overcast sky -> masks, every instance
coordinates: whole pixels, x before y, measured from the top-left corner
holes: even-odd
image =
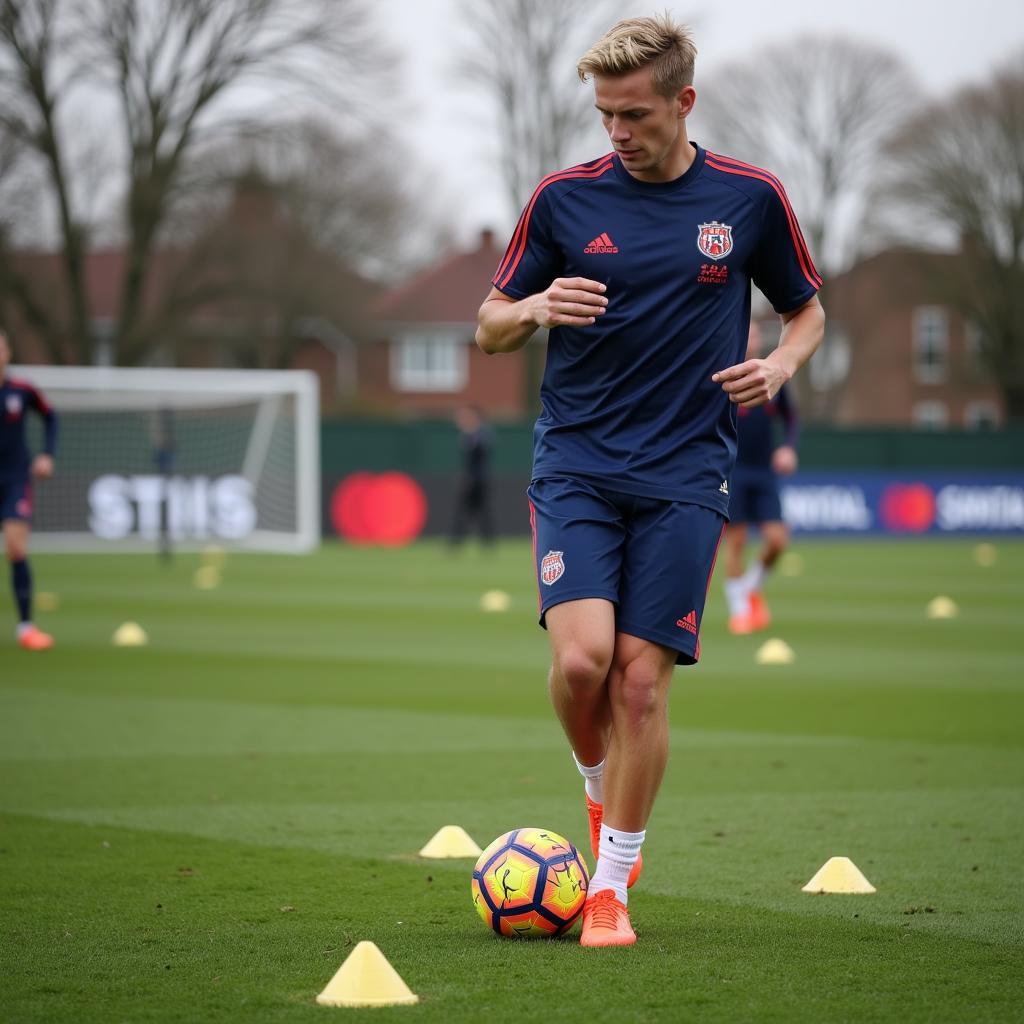
[[[1014,0],[977,0],[955,4],[949,0],[863,0],[820,3],[812,10],[806,0],[720,0],[698,6],[659,2],[649,7],[630,4],[625,8],[628,14],[647,14],[667,8],[693,27],[699,53],[695,86],[700,90],[701,76],[761,46],[805,33],[843,33],[890,48],[903,58],[928,92],[937,96],[961,84],[982,79],[990,68],[1024,48],[1024,6]],[[479,105],[475,106],[453,71],[459,0],[380,0],[377,8],[382,34],[402,58],[407,95],[403,125],[408,124],[407,137],[431,178],[431,191],[457,229],[460,241],[468,244],[485,224],[504,235],[513,227],[494,165],[494,124]],[[592,147],[578,158],[600,155],[608,147],[596,119]]]

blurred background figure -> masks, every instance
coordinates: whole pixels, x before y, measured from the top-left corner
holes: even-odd
[[[35,626],[32,620],[33,583],[28,558],[30,524],[33,510],[32,479],[48,479],[53,473],[53,458],[56,443],[57,421],[54,411],[38,391],[29,383],[11,377],[6,371],[11,359],[11,349],[5,332],[0,328],[0,516],[6,556],[11,568],[11,584],[18,612],[17,641],[23,649],[34,651],[44,650],[53,646],[53,639]],[[35,411],[45,422],[44,450],[32,459],[26,440],[25,423],[29,411]]]
[[[797,468],[797,415],[792,397],[784,385],[774,400],[758,407],[738,409],[738,445],[736,465],[730,485],[730,522],[725,532],[727,578],[725,586],[729,610],[729,630],[735,634],[744,634],[767,628],[771,615],[762,593],[766,576],[788,545],[789,533],[783,517],[777,477],[792,474]],[[747,569],[744,563],[744,552],[750,526],[757,530],[761,539],[761,550]],[[762,348],[761,332],[757,322],[751,321],[748,337],[747,359],[759,358]]]
[[[176,458],[175,426],[173,409],[163,406],[156,411],[153,426],[154,460],[156,471],[163,481],[164,494],[168,494],[168,483],[174,471]],[[166,500],[161,503],[159,553],[162,561],[171,561],[173,557],[173,545],[171,535],[168,504]]]
[[[451,539],[453,545],[461,545],[471,525],[475,523],[481,542],[488,546],[493,545],[495,538],[494,524],[491,507],[490,483],[491,433],[478,408],[465,406],[456,411],[455,421],[459,431],[462,450],[462,472],[458,487]]]

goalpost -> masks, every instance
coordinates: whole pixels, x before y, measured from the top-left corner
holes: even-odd
[[[159,544],[188,549],[214,544],[255,550],[298,553],[312,551],[320,542],[320,488],[318,382],[309,371],[135,369],[95,367],[11,366],[8,373],[36,385],[56,411],[60,420],[55,477],[38,485],[33,522],[33,547],[40,551],[151,550]],[[38,417],[29,419],[31,451],[39,452]]]

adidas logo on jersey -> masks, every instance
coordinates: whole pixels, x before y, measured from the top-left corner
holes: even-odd
[[[615,254],[619,253],[619,249],[614,243],[606,231],[591,241],[584,249],[584,254]]]

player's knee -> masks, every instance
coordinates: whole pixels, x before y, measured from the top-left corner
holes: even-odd
[[[788,546],[789,538],[788,530],[784,526],[771,531],[766,537],[766,554],[772,559],[776,558],[784,552]]]
[[[617,677],[617,684],[610,695],[614,710],[628,722],[642,723],[661,713],[665,705],[665,689],[656,670],[642,660],[635,660],[624,667]]]
[[[610,655],[603,650],[589,647],[581,644],[574,644],[559,652],[555,660],[556,671],[574,696],[587,696],[605,684],[610,664]]]
[[[16,562],[23,561],[27,556],[27,544],[19,538],[13,537],[7,537],[5,540],[5,550],[6,558],[11,562]]]

